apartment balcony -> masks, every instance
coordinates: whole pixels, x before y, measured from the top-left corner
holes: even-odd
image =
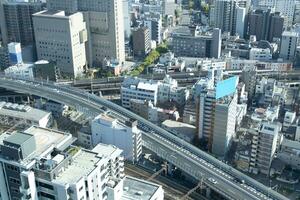
[[[28,188],[19,187],[20,193],[21,193],[26,196],[27,195],[31,194],[31,190],[28,186]]]

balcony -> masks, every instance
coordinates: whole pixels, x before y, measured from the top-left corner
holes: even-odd
[[[20,193],[21,193],[25,196],[29,195],[30,193],[31,195],[31,190],[28,186],[28,188],[19,187]]]

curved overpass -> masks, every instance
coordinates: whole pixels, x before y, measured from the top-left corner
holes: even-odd
[[[30,80],[23,80],[0,76],[0,87],[24,93],[40,96],[61,103],[72,106],[90,116],[94,116],[108,109],[116,114],[116,116],[130,118],[138,121],[139,128],[143,130],[143,145],[159,155],[160,156],[200,181],[204,181],[209,187],[217,191],[228,199],[253,199],[257,200],[262,199],[281,199],[285,200],[287,198],[249,177],[218,160],[165,130],[126,109],[107,100],[81,90],[66,86],[62,86],[52,83]],[[215,179],[218,183],[212,183],[209,178]]]

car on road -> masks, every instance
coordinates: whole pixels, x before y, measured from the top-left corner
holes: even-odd
[[[215,179],[211,178],[207,179],[214,184],[217,184],[217,181]]]

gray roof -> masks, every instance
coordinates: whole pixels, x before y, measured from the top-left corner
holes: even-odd
[[[19,132],[16,133],[10,136],[3,141],[11,143],[18,145],[21,145],[28,140],[33,137],[33,135],[25,133]]]

